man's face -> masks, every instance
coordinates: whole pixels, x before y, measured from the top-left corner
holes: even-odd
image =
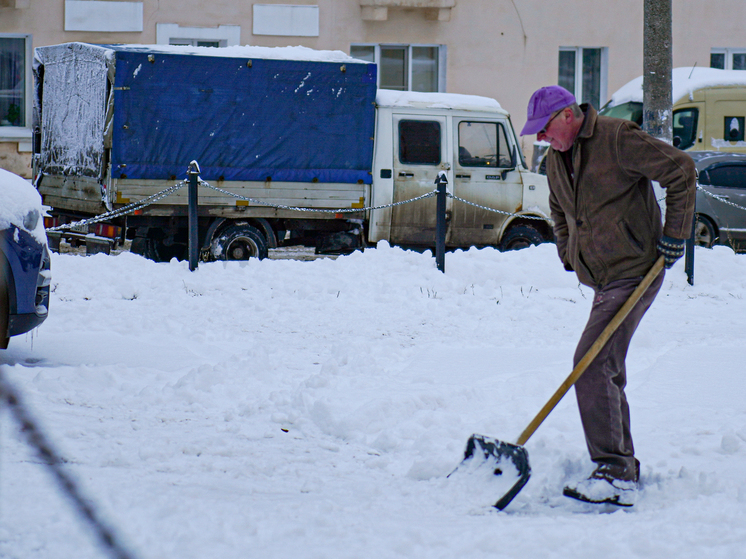
[[[553,115],[542,130],[537,135],[537,140],[549,142],[552,148],[558,151],[566,151],[571,148],[575,138],[575,134],[571,125],[574,119],[572,111],[569,107],[561,110]]]

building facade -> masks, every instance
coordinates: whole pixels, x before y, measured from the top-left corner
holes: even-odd
[[[596,107],[603,106],[614,91],[643,72],[643,0],[621,0],[600,4],[597,0],[576,0],[561,3],[542,0],[289,0],[254,2],[246,0],[138,0],[0,0],[0,167],[27,177],[31,175],[32,64],[34,47],[69,42],[167,44],[224,47],[236,45],[279,46],[303,46],[324,50],[339,50],[379,64],[379,87],[407,90],[473,94],[495,98],[510,112],[516,131],[524,125],[527,100],[537,87],[559,83],[574,92],[580,101],[589,101]],[[709,66],[746,70],[746,3],[742,0],[718,0],[708,3],[692,0],[673,1],[673,66]],[[522,138],[523,152],[530,161],[534,137]]]

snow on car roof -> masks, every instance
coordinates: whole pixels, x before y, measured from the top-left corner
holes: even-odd
[[[37,190],[26,180],[19,176],[0,168],[0,229],[8,229],[11,224],[32,234],[42,244],[46,243],[46,236],[43,223],[41,198]],[[35,212],[37,219],[30,231],[27,227],[28,223],[27,218],[30,212]]]
[[[746,71],[740,70],[723,70],[714,68],[680,67],[672,69],[672,99],[674,103],[687,96],[691,97],[694,91],[707,87],[741,85],[746,87]],[[612,95],[609,105],[614,106],[632,101],[637,102],[643,102],[643,77],[639,76],[623,86]]]
[[[473,95],[446,93],[430,93],[379,89],[376,98],[376,105],[386,107],[438,108],[461,110],[476,110],[502,113],[507,114],[495,99]]]

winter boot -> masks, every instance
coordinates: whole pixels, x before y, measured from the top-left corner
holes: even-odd
[[[637,480],[624,479],[624,470],[612,465],[601,464],[587,479],[564,487],[563,495],[580,501],[597,504],[607,503],[622,506],[634,506],[637,490]]]

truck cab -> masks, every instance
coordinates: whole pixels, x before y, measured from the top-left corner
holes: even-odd
[[[379,90],[376,98],[377,116],[371,204],[377,206],[403,202],[431,192],[439,172],[446,172],[448,186],[446,247],[451,248],[495,246],[505,250],[520,248],[552,239],[548,205],[548,189],[546,177],[529,171],[521,153],[508,113],[493,99],[470,95],[403,92]],[[431,247],[435,244],[436,200],[432,197],[371,212],[368,239],[371,243],[384,240],[401,246]]]

